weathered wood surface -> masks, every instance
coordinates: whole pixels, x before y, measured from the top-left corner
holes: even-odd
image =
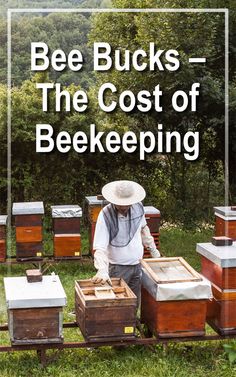
[[[54,218],[53,221],[53,232],[56,234],[80,234],[80,218],[76,217],[77,218]]]
[[[22,344],[38,342],[42,342],[46,343],[53,339],[59,342],[63,341],[61,330],[60,316],[62,311],[62,307],[56,307],[54,308],[42,308],[20,309],[12,309],[8,310],[9,324],[9,330],[11,335],[11,339],[13,343]]]
[[[16,215],[15,218],[15,225],[16,227],[20,226],[21,227],[42,226],[42,215],[38,215],[34,214],[36,215]]]
[[[106,289],[112,289],[112,290],[116,298],[102,298],[96,297],[96,286],[89,280],[76,282],[75,290],[76,312],[76,319],[77,323],[81,329],[83,336],[89,341],[98,341],[121,339],[131,339],[135,337],[136,315],[137,298],[122,279],[112,279],[113,287],[107,286]]]
[[[207,304],[207,300],[194,300],[172,301],[157,301],[142,287],[141,310],[141,321],[147,325],[151,332],[160,337],[175,337],[202,336],[205,332],[205,327]]]
[[[17,259],[21,258],[36,257],[41,257],[43,253],[43,243],[41,242],[24,242],[20,243],[16,243],[16,255]]]

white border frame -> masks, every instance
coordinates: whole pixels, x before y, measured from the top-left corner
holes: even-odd
[[[7,10],[7,57],[8,61],[7,72],[7,87],[8,91],[7,98],[7,174],[7,202],[8,224],[11,224],[11,205],[12,207],[11,198],[11,18],[13,13],[115,13],[113,12],[120,13],[223,13],[225,16],[225,173],[225,206],[228,206],[229,196],[229,145],[228,147],[229,139],[229,60],[229,10],[225,8],[204,8],[206,9],[190,8],[177,9],[171,8],[155,8],[157,9],[150,8],[140,9],[134,8],[130,9],[114,8],[101,9],[95,8],[90,8],[61,9],[54,8],[42,9],[38,8],[29,9],[31,8],[22,9],[12,8]],[[11,231],[9,226],[8,228],[8,241],[9,249],[11,249]]]

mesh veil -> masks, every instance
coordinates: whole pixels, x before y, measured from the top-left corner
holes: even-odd
[[[119,217],[118,212],[114,205],[112,204],[107,205],[103,210],[104,219],[109,233],[109,242],[111,246],[118,247],[124,247],[128,245],[134,236],[141,222],[144,213],[144,209],[142,203],[138,203],[131,206],[128,212],[126,217]]]

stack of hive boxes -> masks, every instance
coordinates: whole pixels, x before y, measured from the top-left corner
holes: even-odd
[[[234,222],[234,217],[236,220],[236,211],[232,211],[229,207],[215,207],[216,215],[216,237],[213,237],[212,243],[203,243],[197,244],[197,251],[201,256],[201,271],[204,276],[210,280],[212,287],[213,299],[209,301],[208,307],[207,320],[210,325],[221,335],[232,334],[236,334],[236,318],[235,314],[236,310],[236,242],[226,237],[230,235],[236,234],[236,222]],[[224,213],[222,216],[222,210]]]
[[[160,235],[159,231],[160,223],[160,216],[161,218],[160,212],[159,210],[152,206],[144,206],[145,217],[147,222],[147,224],[154,239],[155,245],[156,243],[156,248],[159,249],[160,245],[160,240],[159,242]],[[144,249],[144,258],[146,258],[151,257],[151,256],[150,252],[146,249]]]
[[[82,216],[82,208],[78,205],[60,205],[56,206],[51,207],[53,223],[53,228],[54,238],[53,236],[54,244],[54,257],[59,259],[64,258],[74,258],[76,259],[81,257],[81,243],[80,224],[80,220]]]
[[[232,238],[235,242],[236,240],[236,206],[231,207],[227,206],[229,207],[214,207],[215,213],[215,235],[218,236],[226,236]]]
[[[44,209],[43,202],[20,202],[18,203],[13,203],[13,208],[12,212],[15,218],[16,234],[16,255],[17,259],[27,258],[32,257],[42,257],[43,247],[43,233],[42,220],[44,213]]]
[[[1,215],[0,218],[0,262],[5,262],[6,258],[6,230],[7,216],[5,215]]]
[[[86,201],[87,211],[87,217],[89,225],[89,248],[90,254],[94,255],[93,247],[93,243],[95,228],[97,219],[100,212],[104,206],[108,204],[108,200],[107,202],[101,195],[96,195],[98,196],[89,196],[85,197]]]

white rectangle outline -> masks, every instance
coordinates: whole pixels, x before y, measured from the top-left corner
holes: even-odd
[[[95,8],[81,8],[69,9],[52,8],[34,9],[28,8],[24,9],[20,8],[12,8],[7,10],[7,57],[8,61],[7,72],[7,149],[7,202],[8,224],[8,249],[11,249],[11,226],[10,228],[11,220],[11,17],[13,13],[114,13],[190,13],[224,13],[225,17],[225,206],[228,206],[229,194],[228,190],[229,188],[229,170],[228,166],[229,148],[228,144],[229,140],[229,117],[228,113],[229,105],[229,92],[228,94],[229,86],[229,10],[226,8],[207,8],[203,9],[191,8],[176,9],[170,8],[156,8],[138,9],[134,8],[130,9],[114,8],[101,9]]]

